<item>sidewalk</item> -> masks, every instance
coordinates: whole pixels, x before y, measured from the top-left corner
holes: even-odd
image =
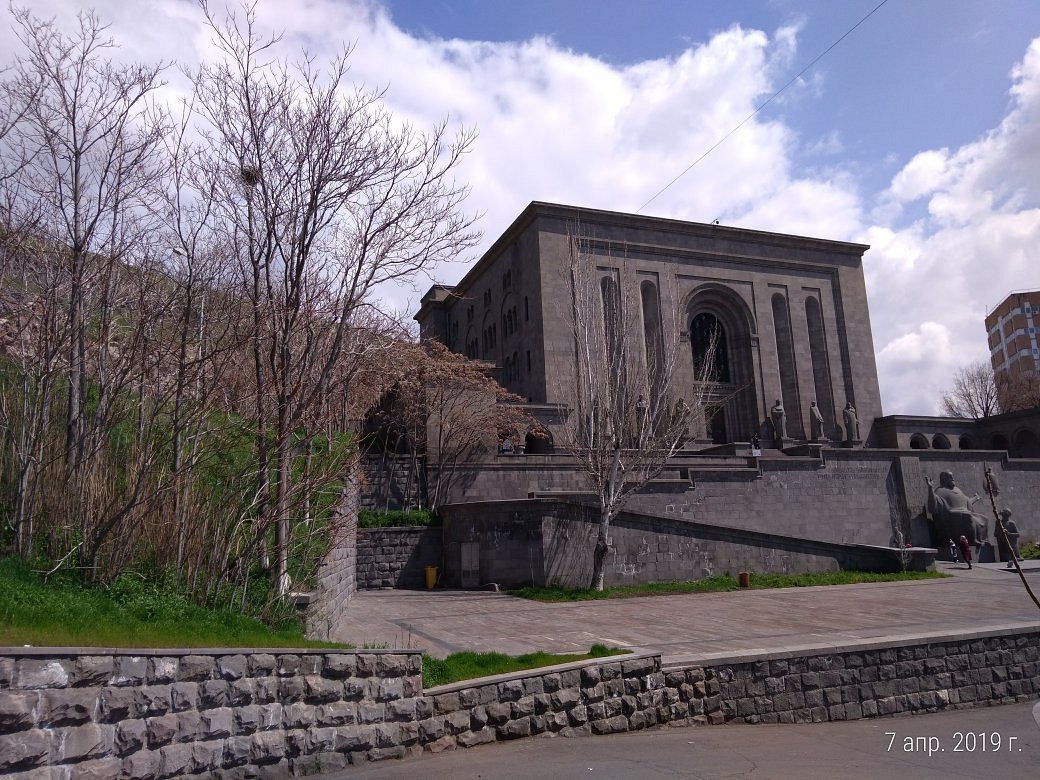
[[[543,604],[485,591],[417,591],[395,590],[362,591],[354,596],[344,619],[332,638],[357,645],[421,648],[436,656],[466,650],[519,654],[538,650],[556,653],[586,652],[592,643],[643,648],[662,652],[664,666],[680,663],[718,661],[735,656],[813,649],[829,650],[874,644],[885,645],[912,638],[962,636],[1009,628],[1040,627],[1040,611],[1030,599],[1016,573],[1003,570],[1003,564],[977,564],[970,572],[966,566],[939,562],[938,568],[954,577],[939,580],[664,596],[557,604]],[[1031,587],[1040,595],[1040,561],[1023,561]]]

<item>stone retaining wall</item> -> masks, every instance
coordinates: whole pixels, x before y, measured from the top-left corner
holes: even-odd
[[[842,720],[1027,701],[1040,696],[1040,628],[940,641],[911,643],[822,654],[790,654],[754,660],[670,669],[665,676],[673,721],[716,724],[737,721],[748,723],[786,723]]]
[[[307,638],[329,641],[334,629],[340,622],[357,588],[357,572],[358,498],[356,473],[349,477],[329,528],[329,549],[322,561],[316,574],[317,586],[313,591],[314,600],[305,611]]]
[[[101,778],[281,778],[329,772],[370,761],[402,757],[421,750],[439,751],[540,734],[574,736],[627,732],[661,724],[786,723],[854,719],[1030,700],[1040,695],[1040,626],[967,637],[906,641],[895,646],[792,652],[662,668],[660,655],[644,652],[421,690],[421,657],[416,651],[271,651],[235,652],[165,651],[143,654],[10,649],[0,656],[0,776],[14,780]]]
[[[672,517],[623,511],[611,523],[604,577],[607,586],[690,580],[744,571],[781,574],[851,570],[880,571],[923,570],[934,566],[934,549],[895,549],[817,541],[699,523]],[[448,505],[439,510],[444,518],[444,584],[452,588],[463,584],[463,560],[476,561],[479,584],[493,582],[507,588],[533,584],[583,588],[590,581],[598,526],[598,510],[578,503],[549,498]]]
[[[385,587],[406,588],[425,588],[424,570],[427,565],[442,567],[441,540],[442,530],[440,526],[430,527],[412,527],[359,529],[357,539],[357,562],[356,566],[357,588],[368,589]]]
[[[421,653],[413,651],[166,651],[32,650],[10,649],[0,656],[0,774],[5,780],[151,778],[284,778],[342,769],[349,763],[403,755],[418,742],[418,724],[414,722],[414,702],[421,694]]]

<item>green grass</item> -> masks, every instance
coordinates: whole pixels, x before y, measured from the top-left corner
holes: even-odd
[[[493,652],[485,653],[463,652],[450,655],[444,659],[438,659],[427,656],[423,656],[423,681],[424,689],[453,682],[590,659],[625,654],[630,651],[608,648],[600,644],[592,645],[588,654],[556,655],[540,652],[516,656],[510,656]]]
[[[509,594],[522,598],[545,602],[560,602],[605,599],[629,598],[647,596],[736,591],[740,589],[738,579],[727,574],[693,581],[642,584],[638,585],[609,587],[600,592],[590,588],[576,589],[557,587],[528,587],[510,590]],[[821,586],[943,578],[949,575],[933,572],[918,572],[880,573],[844,571],[832,573],[781,575],[752,573],[750,579],[751,589]]]
[[[1024,559],[1028,559],[1035,560],[1040,559],[1040,543],[1034,541],[1032,542],[1026,542],[1020,546],[1020,551]]]
[[[0,565],[0,645],[123,647],[344,647],[340,645],[305,640],[298,629],[274,630],[262,623],[234,612],[208,610],[197,606],[180,594],[164,590],[131,574],[123,574],[108,588],[86,588],[66,576],[53,576],[46,583],[19,558],[2,558]]]
[[[417,509],[413,510],[360,510],[358,520],[359,528],[411,527],[424,526],[439,526],[441,522],[440,518],[434,511],[426,509]]]

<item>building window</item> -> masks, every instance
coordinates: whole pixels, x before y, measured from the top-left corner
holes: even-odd
[[[690,328],[690,333],[693,355],[695,377],[698,381],[721,382],[731,382],[730,376],[727,341],[725,330],[714,314],[704,312],[693,318]]]
[[[664,350],[658,293],[656,286],[652,281],[645,280],[640,284],[641,305],[643,318],[644,340],[648,379],[648,386],[653,394],[657,397],[661,392],[663,387],[665,370],[664,361]]]

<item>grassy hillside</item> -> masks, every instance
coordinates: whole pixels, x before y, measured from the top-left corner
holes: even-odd
[[[66,574],[45,579],[18,558],[3,558],[0,564],[0,645],[126,647],[340,647],[344,645],[306,641],[298,626],[288,625],[279,631],[235,612],[208,610],[197,606],[180,594],[165,590],[132,574],[122,574],[108,587],[84,587]]]

